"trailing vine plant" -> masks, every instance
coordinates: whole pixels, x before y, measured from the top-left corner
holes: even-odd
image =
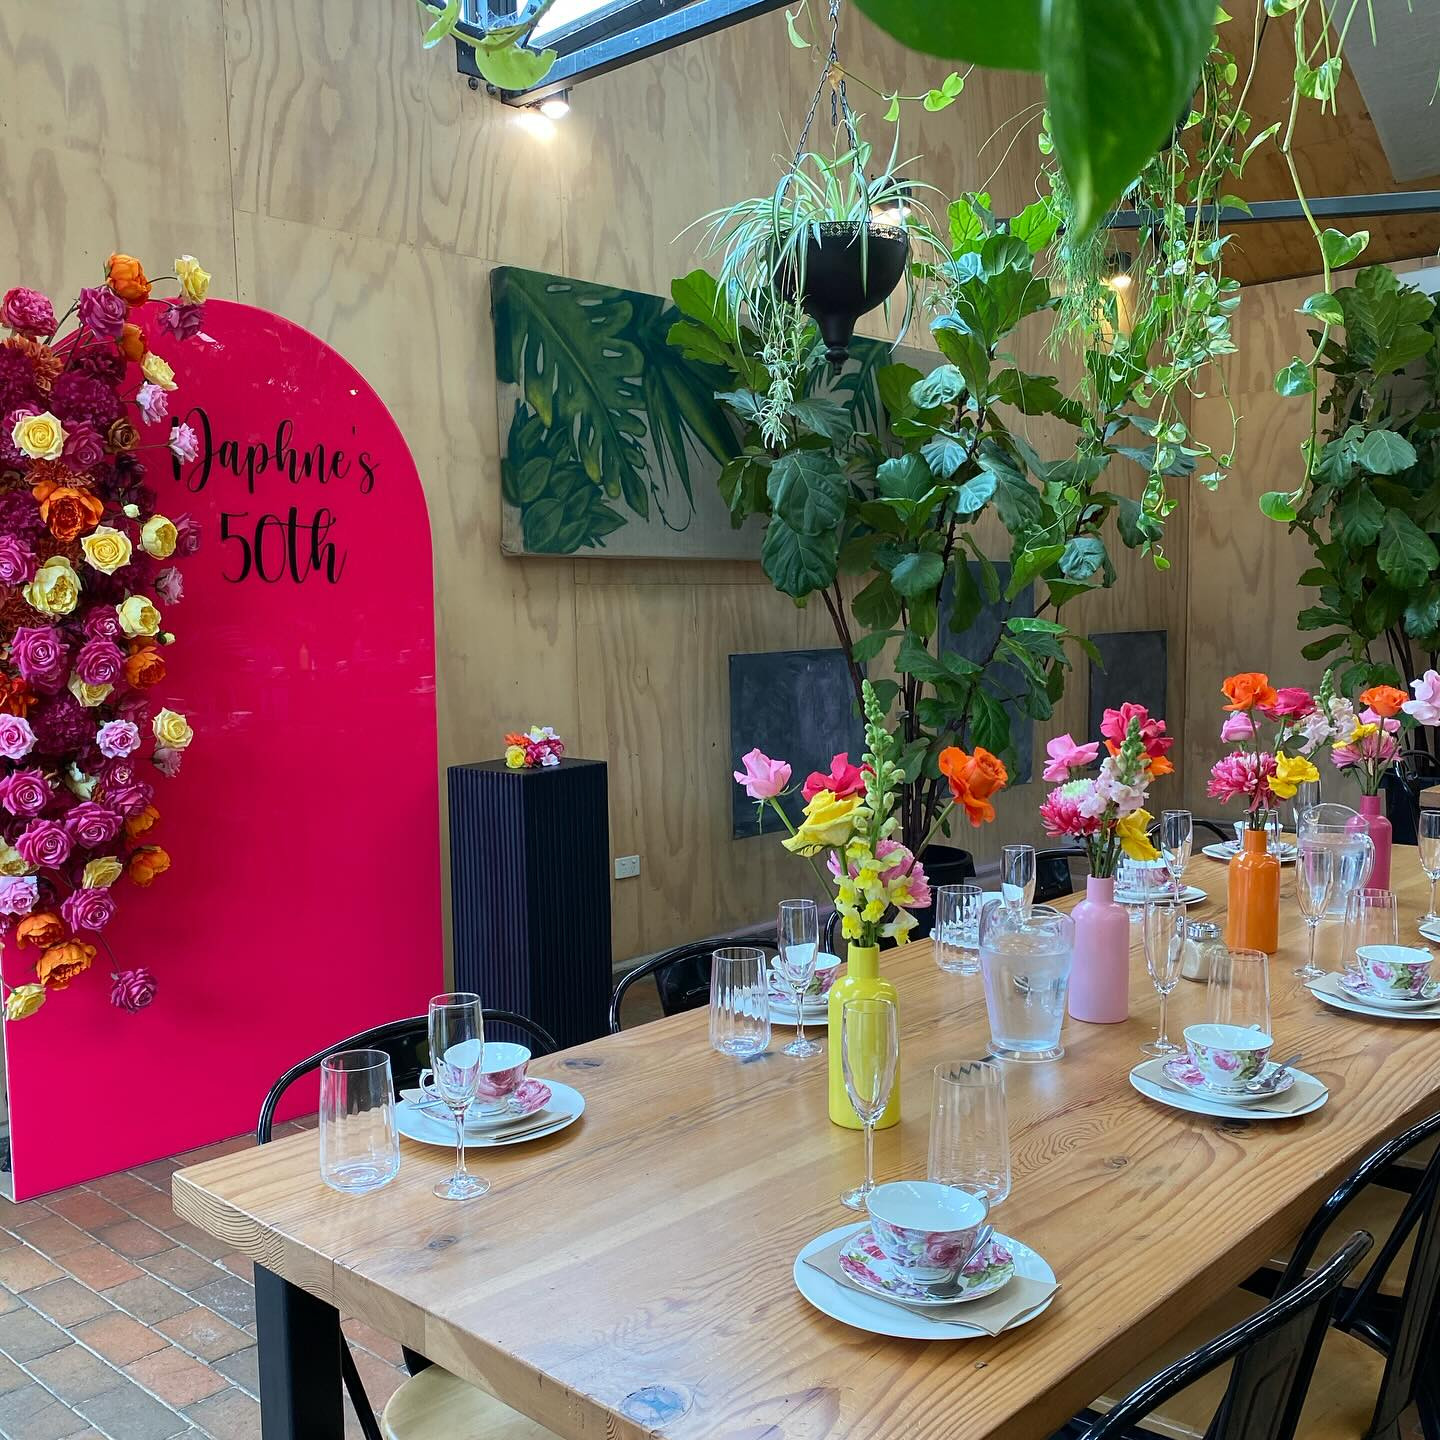
[[[539,84],[551,70],[558,56],[554,49],[535,50],[526,43],[538,23],[554,4],[554,0],[528,0],[507,23],[461,28],[461,0],[416,0],[423,28],[422,47],[427,50],[437,47],[448,37],[471,48],[478,73],[490,84],[501,90],[522,91]],[[488,6],[483,10],[488,19]]]

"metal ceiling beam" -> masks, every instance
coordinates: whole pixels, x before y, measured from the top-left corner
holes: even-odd
[[[1318,219],[1339,219],[1397,215],[1440,213],[1440,190],[1430,189],[1377,194],[1319,197],[1307,201],[1311,213]],[[1253,201],[1248,211],[1228,206],[1218,213],[1223,223],[1234,224],[1305,220],[1305,215],[1299,200]],[[1141,229],[1160,222],[1162,218],[1157,211],[1113,211],[1106,221],[1107,228],[1114,230]],[[1196,219],[1198,207],[1190,206],[1184,211],[1187,222]],[[1208,220],[1215,218],[1215,206],[1205,206],[1204,217]]]

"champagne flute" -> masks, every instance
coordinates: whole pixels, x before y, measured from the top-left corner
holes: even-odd
[[[868,1194],[874,1189],[873,1166],[873,1129],[889,1103],[898,1057],[898,1018],[895,1004],[887,998],[854,999],[843,1003],[841,1033],[842,1068],[848,1097],[865,1131],[865,1177],[863,1183],[841,1195],[841,1203],[853,1210],[864,1211]]]
[[[1036,866],[1037,860],[1035,847],[1028,844],[1005,845],[1002,850],[1001,889],[1002,897],[1007,905],[1028,911],[1033,903],[1036,881]]]
[[[1162,856],[1174,882],[1174,895],[1177,903],[1181,896],[1183,875],[1191,859],[1193,840],[1193,817],[1189,810],[1167,810],[1162,813],[1159,837]]]
[[[1292,971],[1296,977],[1308,982],[1322,977],[1324,973],[1314,962],[1317,930],[1332,902],[1339,879],[1339,872],[1332,849],[1308,838],[1298,844],[1295,866],[1297,903],[1307,928],[1307,958],[1305,964]]]
[[[483,1014],[479,995],[461,992],[437,995],[429,1003],[429,1047],[436,1094],[453,1113],[456,1129],[456,1169],[451,1177],[434,1185],[434,1194],[441,1199],[462,1200],[479,1197],[489,1190],[489,1181],[469,1174],[466,1169],[464,1118],[475,1098],[482,1071],[484,1048]]]
[[[1160,1018],[1156,1040],[1142,1045],[1142,1053],[1152,1057],[1162,1058],[1178,1053],[1179,1047],[1169,1040],[1167,1032],[1167,1011],[1168,997],[1178,984],[1184,945],[1186,907],[1175,899],[1146,901],[1142,916],[1143,939],[1147,971],[1160,998]]]
[[[1436,911],[1436,888],[1440,878],[1440,809],[1422,809],[1419,816],[1417,836],[1420,865],[1430,885],[1429,905],[1426,915],[1421,918],[1423,923],[1440,923],[1440,915]]]
[[[807,898],[779,902],[777,925],[777,968],[781,978],[790,988],[794,995],[796,1011],[796,1037],[780,1052],[793,1057],[808,1058],[821,1053],[822,1047],[805,1037],[803,1009],[805,994],[815,976],[819,941],[819,921],[817,904]]]

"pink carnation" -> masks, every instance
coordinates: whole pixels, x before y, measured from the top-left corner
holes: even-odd
[[[1252,809],[1273,800],[1269,787],[1269,779],[1275,772],[1275,756],[1267,752],[1257,757],[1249,752],[1237,752],[1225,757],[1213,766],[1207,788],[1207,795],[1225,802],[1239,797],[1247,799]]]
[[[1098,756],[1099,742],[1077,744],[1068,732],[1047,742],[1048,759],[1042,773],[1046,781],[1065,781],[1072,770],[1084,768],[1094,762]]]

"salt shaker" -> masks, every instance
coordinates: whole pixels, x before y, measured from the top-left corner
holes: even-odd
[[[1227,955],[1221,927],[1217,924],[1206,921],[1196,921],[1188,923],[1182,961],[1181,975],[1184,979],[1200,983],[1208,983],[1215,957]]]

